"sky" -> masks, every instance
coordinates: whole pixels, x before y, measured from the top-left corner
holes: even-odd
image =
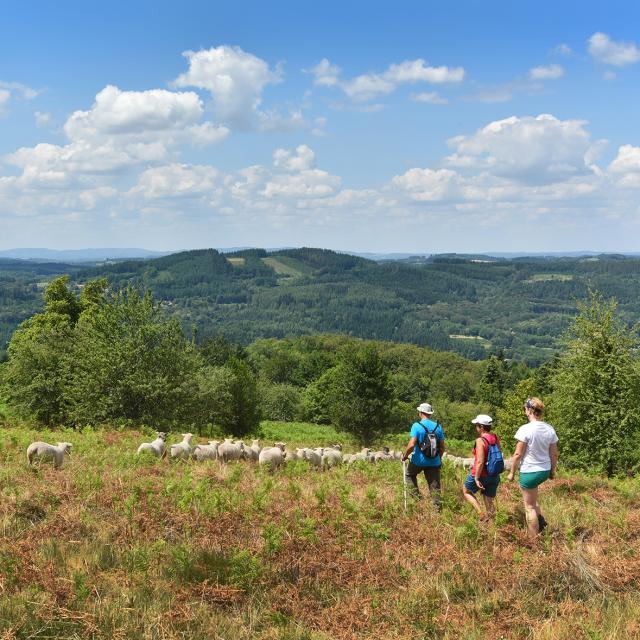
[[[39,247],[70,249],[93,247],[138,247],[164,251],[194,248],[310,246],[357,252],[640,251],[640,4],[626,1],[531,1],[303,2],[118,1],[105,2],[43,1],[4,4],[0,45],[0,249]]]

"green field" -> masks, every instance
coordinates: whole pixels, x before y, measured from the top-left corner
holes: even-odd
[[[275,274],[292,277],[300,277],[312,274],[313,270],[312,268],[299,261],[287,256],[280,256],[276,257],[271,257],[263,258],[262,262],[272,268],[277,273]]]
[[[311,640],[382,638],[487,639],[506,638],[626,640],[640,635],[640,541],[638,537],[640,481],[565,475],[544,485],[541,504],[551,526],[539,546],[532,546],[525,537],[519,490],[506,482],[500,489],[497,525],[482,527],[460,496],[463,471],[444,466],[444,509],[438,516],[427,501],[411,504],[405,514],[400,463],[360,464],[317,474],[298,461],[273,474],[246,462],[221,466],[216,461],[177,463],[136,457],[135,449],[150,436],[134,431],[39,431],[7,425],[0,432],[0,522],[0,626],[2,638],[248,639]],[[30,440],[71,440],[75,451],[59,471],[46,464],[29,468],[24,453]],[[310,431],[310,426],[266,423],[262,433],[313,444],[334,433]]]

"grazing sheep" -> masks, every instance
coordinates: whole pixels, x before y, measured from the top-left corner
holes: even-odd
[[[294,450],[285,449],[284,454],[285,463],[286,462],[290,462],[303,459],[298,452],[300,450],[298,449]]]
[[[171,445],[170,450],[170,457],[173,459],[182,459],[186,460],[190,457],[192,450],[190,443],[192,438],[194,434],[188,433],[186,434],[182,434],[183,440],[179,443]]]
[[[165,444],[167,436],[167,433],[163,432],[157,432],[155,441],[142,443],[137,450],[137,454],[140,454],[144,452],[148,452],[159,458],[164,457],[166,453],[165,448]]]
[[[374,462],[378,462],[393,459],[389,451],[389,448],[385,446],[382,451],[375,452],[373,455]]]
[[[336,466],[340,465],[342,462],[342,454],[340,450],[332,447],[330,448],[325,448],[322,457],[321,455],[322,464],[323,468],[327,469]]]
[[[72,444],[67,442],[58,442],[56,446],[43,442],[38,441],[30,444],[27,450],[27,459],[30,466],[33,462],[35,457],[53,460],[54,468],[59,468],[63,463],[65,453],[70,456],[71,452]]]
[[[239,460],[244,457],[244,443],[235,443],[232,439],[228,438],[218,446],[218,458],[221,462],[226,463],[233,460]]]
[[[199,461],[203,461],[208,459],[212,459],[214,460],[218,458],[218,448],[220,443],[217,441],[209,441],[208,445],[196,445],[193,450],[193,458]]]
[[[355,460],[357,461],[361,461],[374,462],[373,458],[371,455],[371,450],[368,448],[363,448],[359,453],[355,454]]]
[[[322,454],[316,450],[308,448],[304,448],[302,451],[303,459],[307,461],[311,466],[317,470],[320,470],[322,467]]]
[[[255,439],[249,447],[245,446],[244,452],[246,460],[258,461],[259,456],[261,449],[259,445],[259,440]]]
[[[284,463],[285,457],[285,451],[286,445],[283,443],[275,443],[273,447],[265,448],[262,449],[259,455],[259,465],[268,465],[272,471],[280,467]]]
[[[344,454],[343,457],[343,463],[347,464],[351,464],[355,459],[355,454]]]

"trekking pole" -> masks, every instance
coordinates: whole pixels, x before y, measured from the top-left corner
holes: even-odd
[[[403,482],[404,486],[404,508],[405,514],[407,511],[407,491],[406,470],[406,461],[403,460],[402,463]]]

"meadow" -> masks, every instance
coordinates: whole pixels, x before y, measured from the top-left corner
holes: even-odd
[[[304,462],[294,462],[274,474],[245,462],[221,466],[217,461],[177,463],[135,456],[138,443],[149,439],[150,430],[36,431],[25,425],[6,423],[0,431],[0,638],[246,639],[299,640],[386,638],[434,638],[619,639],[640,638],[640,512],[640,481],[562,474],[542,487],[542,505],[550,526],[538,545],[527,542],[518,486],[504,482],[498,496],[496,525],[481,525],[459,492],[464,472],[449,465],[443,467],[444,503],[442,514],[435,514],[428,499],[411,503],[404,513],[401,463],[357,464],[320,473],[309,470]],[[341,435],[316,425],[264,423],[263,436],[288,440],[290,445],[323,445],[342,438],[346,451],[357,448]],[[29,468],[24,455],[28,443],[35,439],[72,441],[75,450],[59,471],[46,464]]]

